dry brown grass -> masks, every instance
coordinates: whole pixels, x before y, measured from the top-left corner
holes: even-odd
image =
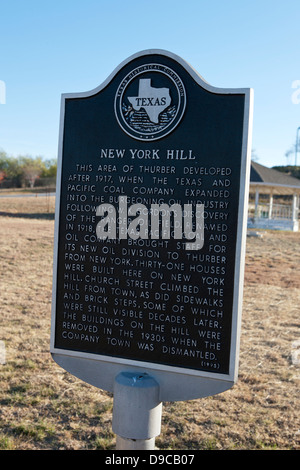
[[[54,363],[49,354],[49,342],[51,302],[54,198],[50,198],[50,205],[40,197],[32,199],[0,199],[1,292],[0,339],[6,343],[6,365],[0,365],[0,449],[114,449],[115,437],[111,430],[112,395],[97,389],[71,376]],[[300,233],[267,232],[262,239],[252,237],[247,239],[247,250],[239,380],[235,387],[219,395],[198,400],[163,404],[162,432],[155,442],[160,449],[300,449],[299,396],[299,336],[300,267],[299,261]]]

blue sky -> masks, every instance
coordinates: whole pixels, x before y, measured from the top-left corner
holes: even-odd
[[[267,166],[295,164],[294,152],[288,159],[284,154],[295,144],[297,129],[300,125],[300,4],[299,0],[184,0],[83,0],[0,0],[0,82],[6,86],[5,98],[0,90],[0,148],[12,156],[23,155],[42,156],[46,159],[55,158],[57,153],[61,93],[88,91],[100,85],[119,64],[133,54],[144,49],[165,49],[178,55],[191,64],[207,82],[216,87],[241,88],[254,88],[254,98],[253,147],[260,163]],[[300,152],[297,159],[300,165]]]

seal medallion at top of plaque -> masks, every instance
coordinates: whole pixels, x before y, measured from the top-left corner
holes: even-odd
[[[159,139],[173,131],[180,122],[184,114],[186,103],[186,92],[182,81],[178,74],[165,65],[152,63],[140,66],[134,69],[123,78],[119,86],[115,96],[115,114],[120,126],[126,134],[138,140],[145,141],[151,141]]]

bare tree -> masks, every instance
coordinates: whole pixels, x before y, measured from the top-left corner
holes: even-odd
[[[251,159],[252,161],[256,161],[260,159],[259,158],[256,153],[256,151],[257,150],[253,149],[251,151]]]
[[[31,157],[21,157],[22,163],[22,169],[23,177],[28,184],[29,184],[30,188],[33,188],[37,179],[39,178],[43,170],[43,166],[44,166],[41,158],[32,159]]]

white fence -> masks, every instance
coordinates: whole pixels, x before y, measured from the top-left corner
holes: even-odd
[[[279,204],[259,203],[255,209],[255,204],[249,204],[248,219],[248,228],[260,228],[265,229],[284,230],[299,231],[299,224],[298,217],[294,221],[293,214],[293,209],[292,205],[283,204]]]
[[[269,203],[259,203],[256,209],[256,214],[254,205],[249,205],[249,217],[265,218],[280,219],[292,219],[293,215],[293,209],[291,205],[279,204],[271,204],[271,208]]]

